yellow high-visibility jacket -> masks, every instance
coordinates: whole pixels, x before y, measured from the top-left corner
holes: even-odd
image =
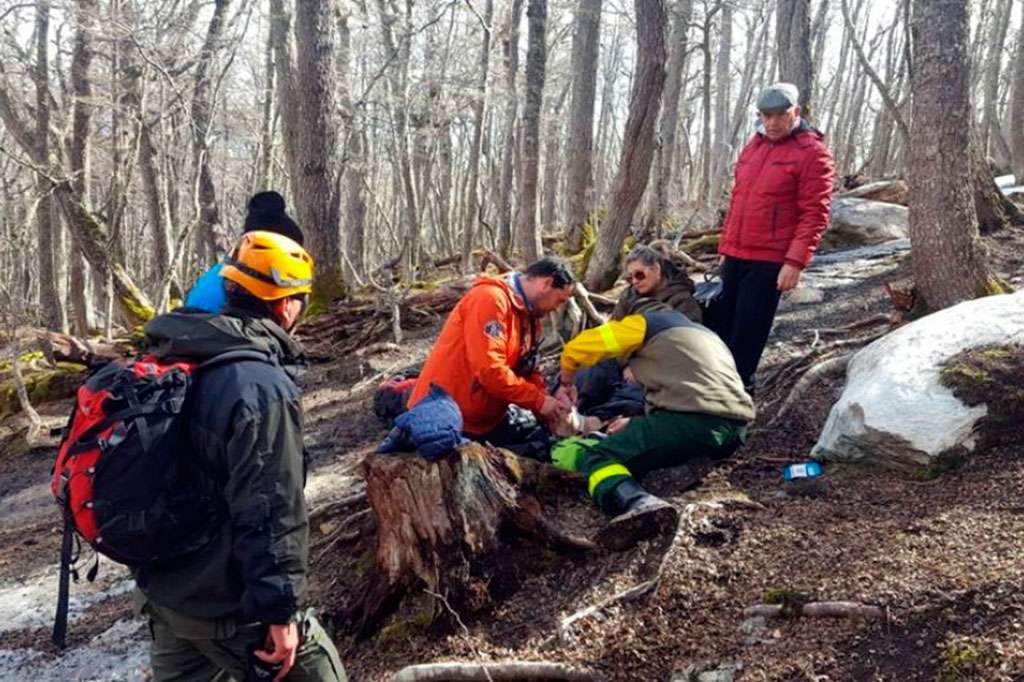
[[[755,407],[738,374],[731,352],[716,334],[675,311],[658,311],[631,315],[582,332],[566,345],[561,356],[561,368],[573,372],[581,366],[590,366],[604,359],[626,357],[634,376],[646,389],[648,402],[651,407],[681,412],[701,413],[748,422],[755,418]]]

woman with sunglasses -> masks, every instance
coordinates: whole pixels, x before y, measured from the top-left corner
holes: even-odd
[[[640,310],[656,302],[663,303],[687,316],[690,320],[700,323],[702,319],[700,307],[694,298],[695,284],[687,274],[685,265],[673,253],[667,242],[660,240],[647,245],[638,245],[626,256],[624,277],[630,285],[622,294],[612,314],[613,319],[620,320],[631,311]]]

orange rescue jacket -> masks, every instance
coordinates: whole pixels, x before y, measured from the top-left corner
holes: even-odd
[[[516,290],[514,279],[518,272],[500,277],[480,276],[450,314],[424,366],[408,402],[410,408],[426,396],[432,383],[441,387],[456,401],[463,415],[465,432],[480,436],[494,429],[503,420],[509,403],[538,412],[548,395],[539,372],[535,371],[527,377],[520,377],[512,370],[522,358],[527,355],[539,331],[523,299]]]

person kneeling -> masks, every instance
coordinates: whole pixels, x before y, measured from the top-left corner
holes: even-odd
[[[675,529],[679,514],[673,506],[646,492],[634,480],[653,470],[681,465],[695,458],[709,457],[716,459],[727,457],[747,440],[747,424],[755,418],[755,407],[740,378],[730,351],[716,334],[663,304],[583,332],[568,343],[562,353],[560,380],[564,386],[571,386],[577,369],[608,358],[629,356],[628,365],[635,379],[646,388],[648,411],[644,416],[618,419],[610,425],[608,438],[572,438],[558,444],[551,453],[556,466],[585,473],[588,480],[588,492],[600,509],[615,518],[598,534],[598,541],[609,549],[622,550],[652,536]]]

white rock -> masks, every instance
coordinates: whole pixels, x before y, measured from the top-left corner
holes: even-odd
[[[908,211],[906,207],[895,204],[856,198],[836,198],[832,201],[830,225],[823,238],[822,249],[834,249],[876,244],[908,236]]]
[[[903,468],[927,465],[938,455],[957,446],[974,449],[973,427],[988,411],[984,405],[969,407],[960,402],[940,381],[940,367],[945,360],[961,351],[986,345],[1024,342],[1024,295],[1024,291],[1013,294],[987,297],[963,303],[929,315],[885,336],[858,352],[849,362],[846,386],[839,400],[833,407],[822,433],[812,451],[813,457],[838,461],[862,461]]]

